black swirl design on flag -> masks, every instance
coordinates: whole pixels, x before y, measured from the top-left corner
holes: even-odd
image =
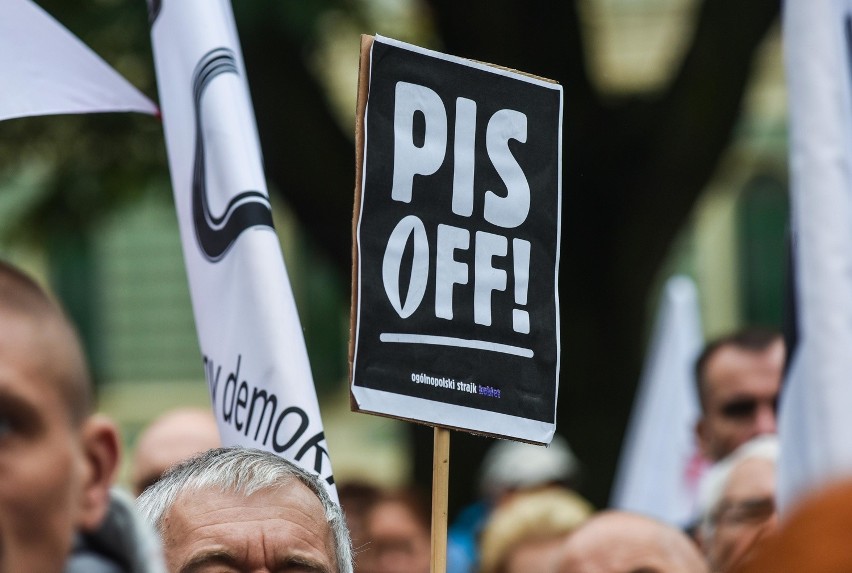
[[[213,263],[221,260],[242,232],[248,228],[262,226],[274,228],[269,200],[266,194],[256,190],[243,191],[231,198],[221,216],[216,216],[211,212],[208,202],[205,169],[205,136],[201,110],[201,102],[205,90],[215,78],[228,73],[239,74],[233,52],[226,48],[217,48],[204,55],[199,62],[193,75],[193,86],[196,123],[196,146],[192,190],[192,210],[196,237],[203,255]]]

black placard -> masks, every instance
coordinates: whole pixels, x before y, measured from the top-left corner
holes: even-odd
[[[557,284],[560,207],[562,90],[559,85],[547,81],[377,38],[372,46],[368,99],[365,116],[363,177],[357,235],[356,319],[352,391],[359,409],[475,431],[547,442],[537,433],[511,427],[514,417],[534,421],[537,428],[554,424],[559,360]],[[393,400],[393,394],[426,401]]]

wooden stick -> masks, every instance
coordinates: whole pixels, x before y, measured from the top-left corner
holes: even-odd
[[[448,502],[449,456],[450,440],[450,431],[444,428],[434,427],[434,443],[432,489],[432,529],[431,552],[431,573],[446,573]]]

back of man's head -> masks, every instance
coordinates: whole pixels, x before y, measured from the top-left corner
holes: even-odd
[[[109,489],[117,467],[119,451],[117,433],[111,422],[99,416],[92,416],[92,390],[81,346],[74,330],[62,311],[31,278],[9,264],[0,262],[0,476],[0,571],[61,571],[70,551],[75,535],[96,530],[106,514],[109,503]]]
[[[618,511],[606,511],[595,516],[569,535],[561,549],[558,560],[557,573],[694,573],[707,573],[707,567],[694,543],[678,529],[639,515]]]
[[[131,480],[134,494],[138,496],[149,486],[159,480],[168,468],[197,454],[221,445],[216,420],[212,412],[208,409],[181,407],[166,412],[157,418],[144,429],[137,441],[131,468]]]
[[[277,559],[276,564],[304,564],[326,573],[352,573],[352,559],[349,535],[340,507],[332,500],[319,478],[289,461],[268,452],[240,447],[211,449],[169,469],[160,480],[144,491],[137,500],[137,506],[143,516],[161,535],[167,560],[173,569],[175,563],[199,565],[210,563],[248,568],[256,566],[243,564],[243,559]],[[201,539],[195,539],[192,532],[181,530],[174,534],[184,520],[193,521],[189,513],[194,513],[208,502],[211,510],[204,523],[194,520],[193,527],[208,531]],[[283,537],[261,535],[255,527],[243,528],[244,523],[276,524],[277,531],[289,532]],[[310,539],[291,539],[291,532],[308,531]],[[298,497],[298,512],[285,506]],[[330,538],[330,556],[325,552],[326,537]],[[328,535],[316,528],[323,523]],[[310,499],[304,500],[305,491]]]

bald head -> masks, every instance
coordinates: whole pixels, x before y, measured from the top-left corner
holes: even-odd
[[[93,402],[90,376],[78,335],[63,311],[44,291],[37,283],[17,269],[0,260],[0,320],[11,343],[16,346],[16,353],[22,361],[26,359],[31,373],[46,382],[57,391],[63,400],[73,423],[79,424],[92,412]]]
[[[168,412],[159,417],[144,430],[137,444],[133,462],[132,482],[135,493],[139,495],[149,486],[157,481],[168,468],[207,450],[219,447],[221,443],[215,418],[211,412],[198,408],[180,408]]]
[[[685,534],[675,528],[645,517],[624,512],[611,511],[598,514],[568,537],[561,548],[558,562],[557,573],[707,573],[707,567],[698,550]]]

